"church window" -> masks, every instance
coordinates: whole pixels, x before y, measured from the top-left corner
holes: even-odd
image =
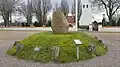
[[[86,5],[86,8],[88,8],[88,5]]]
[[[85,8],[85,5],[83,5],[83,8]]]

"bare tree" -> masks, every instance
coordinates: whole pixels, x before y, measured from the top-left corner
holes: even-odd
[[[67,16],[69,12],[69,6],[67,2],[67,0],[61,0],[61,4],[60,8],[62,12],[63,12],[66,17],[67,17]]]
[[[33,5],[34,11],[36,15],[36,17],[39,23],[42,23],[42,25],[45,25],[47,21],[46,22],[47,18],[47,14],[52,7],[51,2],[51,0],[38,0],[34,1],[34,4]]]
[[[55,11],[57,11],[58,7],[58,3],[56,3],[54,8],[52,9]]]
[[[44,26],[47,22],[47,15],[48,11],[52,8],[51,1],[52,0],[42,0],[42,8],[43,12],[42,10],[43,14],[43,17],[42,15],[43,19],[41,20],[43,20],[43,24]]]
[[[32,14],[33,12],[32,1],[28,0],[27,2],[29,3],[25,4],[26,3],[21,4],[21,5],[18,9],[18,11],[22,13],[25,17],[27,20],[27,24],[29,27],[32,23]]]
[[[79,21],[82,13],[82,7],[81,0],[78,0],[78,20],[76,21]],[[75,6],[75,0],[73,0],[72,8],[71,13],[74,14],[75,14],[75,9],[76,11]]]
[[[52,10],[56,11],[60,11],[60,7],[58,3],[56,3],[55,6],[56,7]]]
[[[4,23],[5,27],[11,24],[9,23],[12,21],[12,17],[10,16],[12,16],[12,12],[16,9],[19,4],[20,4],[21,0],[0,0],[0,8],[1,16],[3,17],[4,21]]]
[[[110,25],[112,25],[113,17],[116,12],[117,12],[120,7],[120,0],[95,0],[91,2],[96,5],[101,6],[101,5],[105,8],[106,12],[107,15],[110,23]]]
[[[39,26],[40,25],[44,24],[42,22],[42,3],[41,5],[42,1],[43,0],[34,0],[36,1],[33,0],[33,8],[34,12],[36,15],[37,21],[39,22]]]

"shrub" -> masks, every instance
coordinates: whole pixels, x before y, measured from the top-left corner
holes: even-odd
[[[33,24],[35,27],[39,27],[43,25],[42,24],[40,21],[39,24],[36,20]]]
[[[112,26],[110,22],[107,22],[107,26]]]
[[[79,28],[89,30],[89,26],[79,26]]]
[[[27,26],[25,27],[30,27],[30,24],[28,23],[24,24]]]
[[[120,17],[119,20],[117,22],[117,26],[120,26]]]
[[[107,26],[107,23],[105,19],[103,17],[102,22],[102,24],[103,26]]]
[[[112,26],[116,26],[116,21],[114,20],[112,20]]]
[[[25,27],[25,23],[23,22],[21,23],[22,27]]]
[[[47,24],[48,27],[51,27],[51,20],[49,20]]]
[[[37,21],[35,21],[33,25],[36,27],[38,27],[39,26]]]

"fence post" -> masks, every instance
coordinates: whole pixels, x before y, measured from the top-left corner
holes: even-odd
[[[98,25],[98,31],[101,31],[102,27],[102,25]]]
[[[89,27],[89,31],[93,31],[92,24],[90,24]]]

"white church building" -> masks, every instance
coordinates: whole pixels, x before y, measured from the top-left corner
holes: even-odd
[[[81,0],[82,8],[82,13],[79,23],[79,25],[86,26],[84,25],[88,25],[92,23],[92,15],[91,2],[90,4],[89,0]]]
[[[93,6],[90,1],[91,0],[81,0],[82,8],[82,13],[79,23],[79,25],[86,26],[90,25],[91,24],[93,23],[91,22],[97,21],[98,22],[102,22],[103,16],[103,14],[107,14],[105,12],[105,10],[101,10],[97,8],[99,7],[95,6]],[[104,16],[107,18],[107,15]]]

